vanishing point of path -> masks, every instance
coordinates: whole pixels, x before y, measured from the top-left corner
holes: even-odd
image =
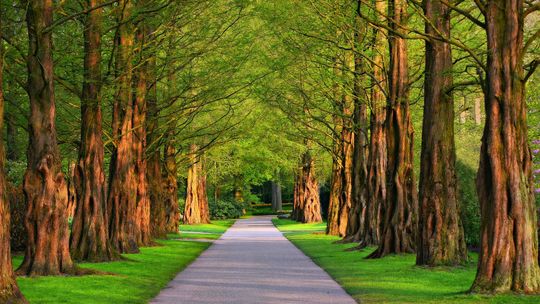
[[[270,216],[261,216],[239,220],[218,240],[195,261],[182,272],[154,299],[152,303],[175,303],[189,304],[200,303],[269,304],[300,303],[327,303],[351,304],[356,303],[330,276],[314,263],[282,235],[273,225]]]

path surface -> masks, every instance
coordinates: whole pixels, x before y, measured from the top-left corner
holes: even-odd
[[[349,304],[356,303],[333,279],[284,237],[273,225],[270,216],[262,216],[238,221],[218,240],[195,261],[176,277],[151,303],[175,303],[190,304],[201,303],[210,304],[217,303],[252,304],[317,303],[326,304],[330,303]]]

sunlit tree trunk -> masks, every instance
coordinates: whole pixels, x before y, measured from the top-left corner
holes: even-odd
[[[52,0],[28,1],[26,18],[28,27],[29,47],[27,59],[28,77],[27,89],[30,101],[29,132],[29,143],[27,153],[28,165],[24,178],[24,190],[28,205],[25,223],[28,235],[28,242],[23,263],[17,271],[21,274],[33,276],[46,275],[58,275],[64,273],[74,273],[76,269],[72,261],[69,251],[69,231],[67,211],[67,185],[61,169],[61,159],[58,147],[55,120],[56,112],[54,92],[54,83],[52,45],[52,33],[44,30],[53,23],[53,5]]]
[[[481,210],[481,242],[477,274],[471,291],[486,293],[512,292],[540,293],[540,269],[538,263],[538,240],[536,227],[537,223],[533,189],[531,149],[528,144],[527,117],[525,94],[523,59],[523,45],[524,5],[522,0],[488,0],[485,7],[487,39],[488,43],[487,78],[485,84],[485,99],[486,121],[482,142],[479,171],[477,177],[477,188]]]
[[[178,231],[180,220],[180,212],[178,202],[178,190],[176,152],[174,141],[174,134],[168,134],[164,150],[164,154],[165,192],[165,196],[166,232],[173,233],[177,233]]]
[[[85,50],[84,63],[84,80],[82,92],[81,117],[81,142],[79,150],[79,155],[74,174],[74,181],[76,193],[76,206],[73,221],[70,247],[73,259],[82,261],[99,262],[109,261],[118,258],[118,254],[113,249],[108,239],[108,231],[106,211],[106,203],[104,161],[104,144],[102,138],[101,85],[101,35],[102,9],[91,10],[86,16],[84,31]],[[86,9],[100,5],[101,0],[86,0]]]
[[[304,196],[304,183],[303,166],[300,166],[295,173],[294,193],[293,202],[293,210],[291,215],[291,219],[301,222],[303,221],[304,205],[305,201]]]
[[[458,198],[457,179],[455,167],[456,155],[454,137],[454,104],[452,94],[449,90],[453,84],[452,73],[452,57],[450,44],[435,38],[426,40],[426,67],[424,87],[424,105],[419,203],[417,265],[456,265],[464,263],[467,258],[467,253],[463,228],[460,217],[460,210]],[[437,37],[441,35],[445,38],[450,36],[451,10],[440,0],[425,0],[424,5],[424,11],[427,19],[426,26],[426,34],[433,37]]]
[[[206,190],[206,177],[202,169],[203,165],[199,154],[198,145],[192,144],[190,148],[190,165],[188,171],[185,206],[183,222],[185,224],[195,224],[208,223],[210,222],[208,206],[208,200]]]
[[[107,201],[109,224],[109,238],[113,248],[122,253],[138,253],[137,232],[138,228],[136,207],[137,197],[137,177],[134,170],[133,139],[133,97],[131,91],[132,79],[134,32],[133,25],[128,21],[131,17],[133,8],[131,0],[120,0],[116,9],[117,13],[118,30],[116,44],[116,54],[115,67],[117,76],[112,125],[115,145],[111,159],[109,179],[109,191]]]
[[[4,141],[0,139],[0,303],[27,303],[20,291],[16,282],[12,267],[10,240],[10,207],[7,199],[6,186],[6,179],[4,174],[5,166],[5,156]],[[3,59],[2,20],[4,14],[3,10],[0,10],[0,131],[3,131],[4,125],[4,108],[5,106],[3,94]]]
[[[134,87],[133,116],[133,135],[132,139],[133,149],[136,190],[136,209],[137,243],[139,247],[152,245],[152,238],[150,220],[150,208],[149,185],[147,178],[147,170],[148,164],[146,155],[147,141],[147,109],[148,111],[147,97],[149,94],[149,88],[148,83],[152,81],[149,77],[149,66],[145,44],[148,43],[147,26],[143,20],[136,32],[137,54],[137,66],[134,71],[134,79],[133,83]]]
[[[315,223],[322,222],[320,198],[319,193],[319,185],[315,173],[315,164],[314,160],[309,151],[304,154],[303,159],[303,166],[302,170],[303,187],[302,193],[303,199],[302,217],[301,222],[306,223]]]
[[[361,242],[362,227],[365,223],[367,210],[367,185],[368,135],[367,106],[365,100],[369,100],[365,88],[365,67],[364,60],[360,55],[366,39],[366,25],[361,16],[361,6],[362,0],[357,0],[357,11],[354,22],[354,48],[355,53],[354,60],[354,79],[353,94],[354,110],[353,121],[354,143],[352,158],[352,188],[351,209],[349,215],[347,228],[344,240],[346,242]]]
[[[384,70],[387,65],[384,55],[387,51],[386,43],[387,39],[387,34],[385,28],[379,27],[373,30],[372,64],[372,70],[370,99],[371,103],[370,124],[370,133],[367,170],[368,168],[368,174],[367,178],[368,188],[367,199],[363,217],[364,221],[361,223],[358,240],[361,247],[377,245],[380,239],[382,215],[382,209],[387,197],[387,183],[386,179],[387,161],[387,142],[385,125],[386,117],[386,100],[385,93],[387,90],[387,75]],[[387,8],[386,1],[382,0],[374,0],[374,3],[378,18],[378,22],[385,22],[383,17],[386,13]]]
[[[385,125],[387,144],[387,195],[386,200],[383,204],[383,213],[380,243],[378,249],[369,257],[377,258],[396,253],[411,253],[415,251],[417,226],[417,195],[413,169],[413,131],[408,98],[408,68],[406,40],[398,35],[404,35],[403,27],[406,23],[407,17],[407,5],[406,0],[389,0],[389,7],[389,45],[390,55],[388,100],[387,115]]]

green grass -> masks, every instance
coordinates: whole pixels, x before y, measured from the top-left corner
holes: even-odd
[[[354,247],[354,244],[333,244],[339,238],[325,235],[321,233],[324,229],[324,224],[301,224],[288,220],[274,220],[274,224],[301,250],[326,271],[350,294],[359,302],[364,303],[540,303],[540,296],[507,295],[493,296],[469,295],[467,291],[474,279],[476,268],[473,255],[471,263],[466,266],[455,268],[440,268],[428,269],[415,266],[415,255],[409,255],[389,256],[382,259],[372,260],[363,259],[375,249],[370,247],[361,251],[344,251],[349,248]]]
[[[141,253],[124,255],[128,260],[116,262],[89,264],[79,264],[84,268],[93,269],[114,274],[112,275],[96,275],[76,277],[60,277],[18,278],[18,284],[30,303],[50,303],[97,304],[104,303],[127,304],[146,303],[160,292],[162,288],[206,249],[210,246],[210,243],[170,240],[158,240],[160,246],[147,248],[141,248]],[[206,225],[182,226],[181,230],[186,231],[209,232],[213,235],[219,235],[235,222],[231,221],[215,221],[211,224]],[[22,261],[22,257],[14,257],[14,266],[17,267]]]
[[[210,224],[188,225],[180,225],[179,234],[169,234],[168,237],[172,239],[199,239],[216,240],[233,224],[235,220],[215,220]]]
[[[272,207],[266,204],[262,204],[260,205],[252,205],[248,211],[247,212],[248,215],[255,215],[253,216],[262,215],[275,215],[279,213],[272,210]],[[283,204],[282,211],[281,213],[287,213],[292,211],[292,204]]]

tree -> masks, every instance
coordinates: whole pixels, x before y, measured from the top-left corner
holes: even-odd
[[[133,98],[131,90],[133,75],[132,68],[134,36],[134,30],[131,21],[133,10],[133,3],[129,0],[121,0],[116,8],[117,24],[115,70],[117,78],[112,121],[113,135],[115,146],[111,158],[109,178],[109,190],[107,200],[109,223],[109,239],[114,249],[121,253],[139,253],[137,238],[137,177],[134,170],[133,139]]]
[[[206,190],[206,178],[202,168],[203,164],[200,155],[197,154],[201,152],[196,144],[191,144],[190,149],[189,160],[190,160],[188,172],[185,206],[183,221],[186,224],[194,224],[209,223],[210,221],[209,216],[208,201]]]
[[[5,153],[4,142],[0,140],[0,303],[27,303],[19,289],[16,282],[12,267],[10,240],[10,212],[9,203],[7,199],[5,171]],[[3,11],[0,11],[0,130],[4,130],[4,108],[5,106],[3,94],[3,65],[4,57],[2,35],[2,23]]]
[[[319,192],[319,185],[315,173],[315,161],[308,150],[303,156],[302,163],[302,177],[301,179],[302,183],[298,186],[302,188],[300,193],[298,195],[304,202],[300,204],[302,207],[300,212],[302,213],[299,217],[303,223],[313,223],[322,222],[320,201]]]
[[[76,273],[76,268],[72,261],[69,250],[69,230],[67,208],[67,185],[61,169],[61,162],[56,133],[56,111],[54,91],[54,79],[52,49],[52,34],[48,27],[52,26],[53,10],[52,0],[28,1],[26,20],[28,29],[29,45],[27,60],[28,77],[27,90],[30,101],[29,132],[29,143],[27,153],[28,163],[24,178],[24,190],[28,205],[25,225],[28,235],[28,241],[24,260],[17,273],[33,276],[48,275],[71,274]]]
[[[281,211],[282,209],[282,195],[281,184],[278,182],[273,181],[271,182],[272,190],[272,209],[274,212]]]
[[[85,47],[84,56],[84,81],[82,90],[81,113],[81,140],[77,165],[75,170],[76,208],[73,220],[70,246],[72,258],[79,261],[104,262],[113,260],[119,257],[109,242],[106,208],[105,177],[104,166],[104,144],[102,138],[101,80],[101,33],[102,9],[92,9],[85,15],[84,34]],[[95,8],[101,4],[101,0],[86,0],[85,9]]]
[[[170,233],[177,233],[180,221],[180,215],[178,203],[178,192],[177,173],[176,150],[173,136],[168,135],[164,149],[164,156],[165,190],[166,188],[165,194],[166,222],[165,220],[166,231]]]
[[[388,106],[386,114],[385,128],[387,147],[387,181],[388,185],[387,196],[382,209],[384,214],[382,220],[380,242],[378,249],[369,258],[379,258],[392,253],[411,253],[415,251],[416,244],[417,216],[417,200],[416,185],[414,181],[413,162],[413,131],[408,98],[409,94],[407,50],[403,27],[406,23],[407,17],[407,4],[405,0],[390,0],[388,13],[389,25],[389,41],[390,61],[388,75]]]
[[[483,134],[479,168],[477,176],[477,188],[481,209],[481,243],[477,274],[471,290],[484,293],[516,292],[535,293],[540,292],[540,269],[538,263],[538,238],[532,178],[532,161],[527,132],[527,117],[525,96],[525,81],[523,63],[523,29],[525,12],[522,0],[489,0],[479,9],[485,14],[488,52],[486,69],[487,75],[484,86],[485,96],[486,123]]]
[[[454,137],[454,104],[451,89],[453,83],[452,74],[452,57],[450,44],[442,40],[450,36],[451,9],[439,0],[426,0],[424,4],[424,13],[426,17],[426,61],[422,142],[421,169],[420,178],[419,225],[417,256],[417,265],[456,265],[464,263],[467,258],[465,239],[460,217],[455,161],[456,157]]]

